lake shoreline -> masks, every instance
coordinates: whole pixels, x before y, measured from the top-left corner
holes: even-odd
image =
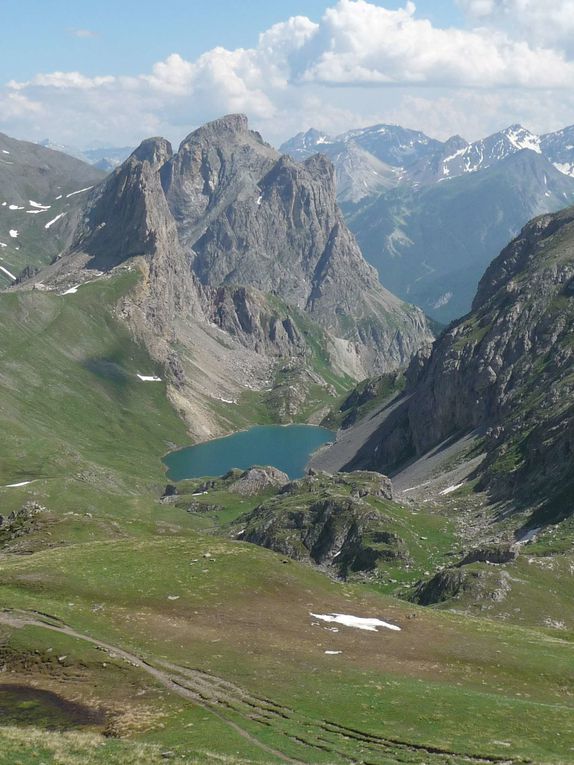
[[[301,477],[315,452],[336,439],[336,432],[318,425],[303,423],[291,423],[287,424],[255,425],[221,437],[179,448],[167,453],[162,459],[167,479],[175,482],[203,477],[224,475],[231,468],[247,469],[253,465],[272,466],[284,471],[292,478]],[[246,460],[245,453],[252,455]],[[277,438],[278,433],[282,434],[281,438]]]

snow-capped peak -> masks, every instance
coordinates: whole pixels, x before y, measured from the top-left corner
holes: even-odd
[[[520,125],[516,124],[509,127],[502,132],[502,133],[516,150],[528,149],[536,152],[537,153],[542,153],[540,146],[541,138]]]

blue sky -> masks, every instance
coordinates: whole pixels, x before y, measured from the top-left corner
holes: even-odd
[[[539,133],[574,123],[574,0],[554,0],[545,6],[538,0],[336,0],[244,0],[240,3],[227,0],[167,0],[163,3],[133,0],[86,2],[66,0],[29,0],[25,3],[3,3],[0,55],[0,131],[34,141],[47,137],[56,142],[83,147],[94,145],[132,145],[151,134],[161,134],[176,142],[197,125],[228,112],[241,111],[274,144],[312,126],[333,134],[377,122],[389,122],[420,129],[441,139],[457,132],[471,140],[519,121]]]
[[[229,48],[250,47],[257,43],[258,34],[274,24],[294,15],[305,15],[317,21],[331,3],[324,0],[234,0],[167,0],[162,3],[149,0],[97,0],[91,3],[84,0],[26,0],[25,3],[4,3],[2,10],[2,43],[0,47],[0,71],[6,80],[31,78],[35,73],[57,70],[78,70],[88,75],[114,73],[137,74],[150,68],[153,63],[176,51],[187,58],[196,57],[205,51],[218,46]],[[424,0],[416,4],[419,11],[439,25],[459,24],[462,16],[452,0]],[[95,37],[74,37],[72,30],[84,30],[95,33]],[[392,9],[402,7],[403,1],[374,3]]]

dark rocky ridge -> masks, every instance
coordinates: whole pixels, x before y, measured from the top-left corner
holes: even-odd
[[[82,209],[84,194],[76,192],[101,182],[106,174],[79,160],[62,153],[30,142],[17,140],[0,133],[0,234],[2,265],[16,277],[27,267],[38,268],[47,264],[70,245]],[[7,287],[14,281],[4,272],[0,272],[0,287]],[[17,230],[16,238],[10,237],[9,230]]]
[[[416,358],[407,376],[410,381],[402,404],[351,464],[389,472],[446,440],[476,430],[483,434],[487,458],[480,470],[481,486],[489,490],[493,499],[509,500],[518,505],[534,506],[543,502],[549,513],[571,513],[574,490],[574,406],[571,399],[574,392],[574,300],[570,286],[574,277],[574,207],[557,214],[543,216],[532,221],[489,267],[480,283],[471,314],[450,326],[437,340],[426,362]]]

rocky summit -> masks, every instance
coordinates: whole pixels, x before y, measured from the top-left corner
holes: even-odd
[[[31,283],[63,287],[123,268],[136,268],[143,275],[135,290],[123,300],[120,313],[165,369],[175,402],[185,410],[194,432],[208,434],[221,429],[201,401],[207,392],[218,400],[234,400],[242,390],[273,387],[278,362],[295,381],[291,403],[282,409],[289,418],[303,406],[308,385],[329,386],[323,370],[351,379],[404,366],[419,347],[432,337],[423,313],[392,295],[380,285],[375,270],[365,262],[337,207],[333,166],[328,159],[317,155],[300,164],[269,147],[241,115],[230,115],[191,132],[175,154],[166,139],[154,138],[144,141],[120,167],[90,193],[70,249]]]

